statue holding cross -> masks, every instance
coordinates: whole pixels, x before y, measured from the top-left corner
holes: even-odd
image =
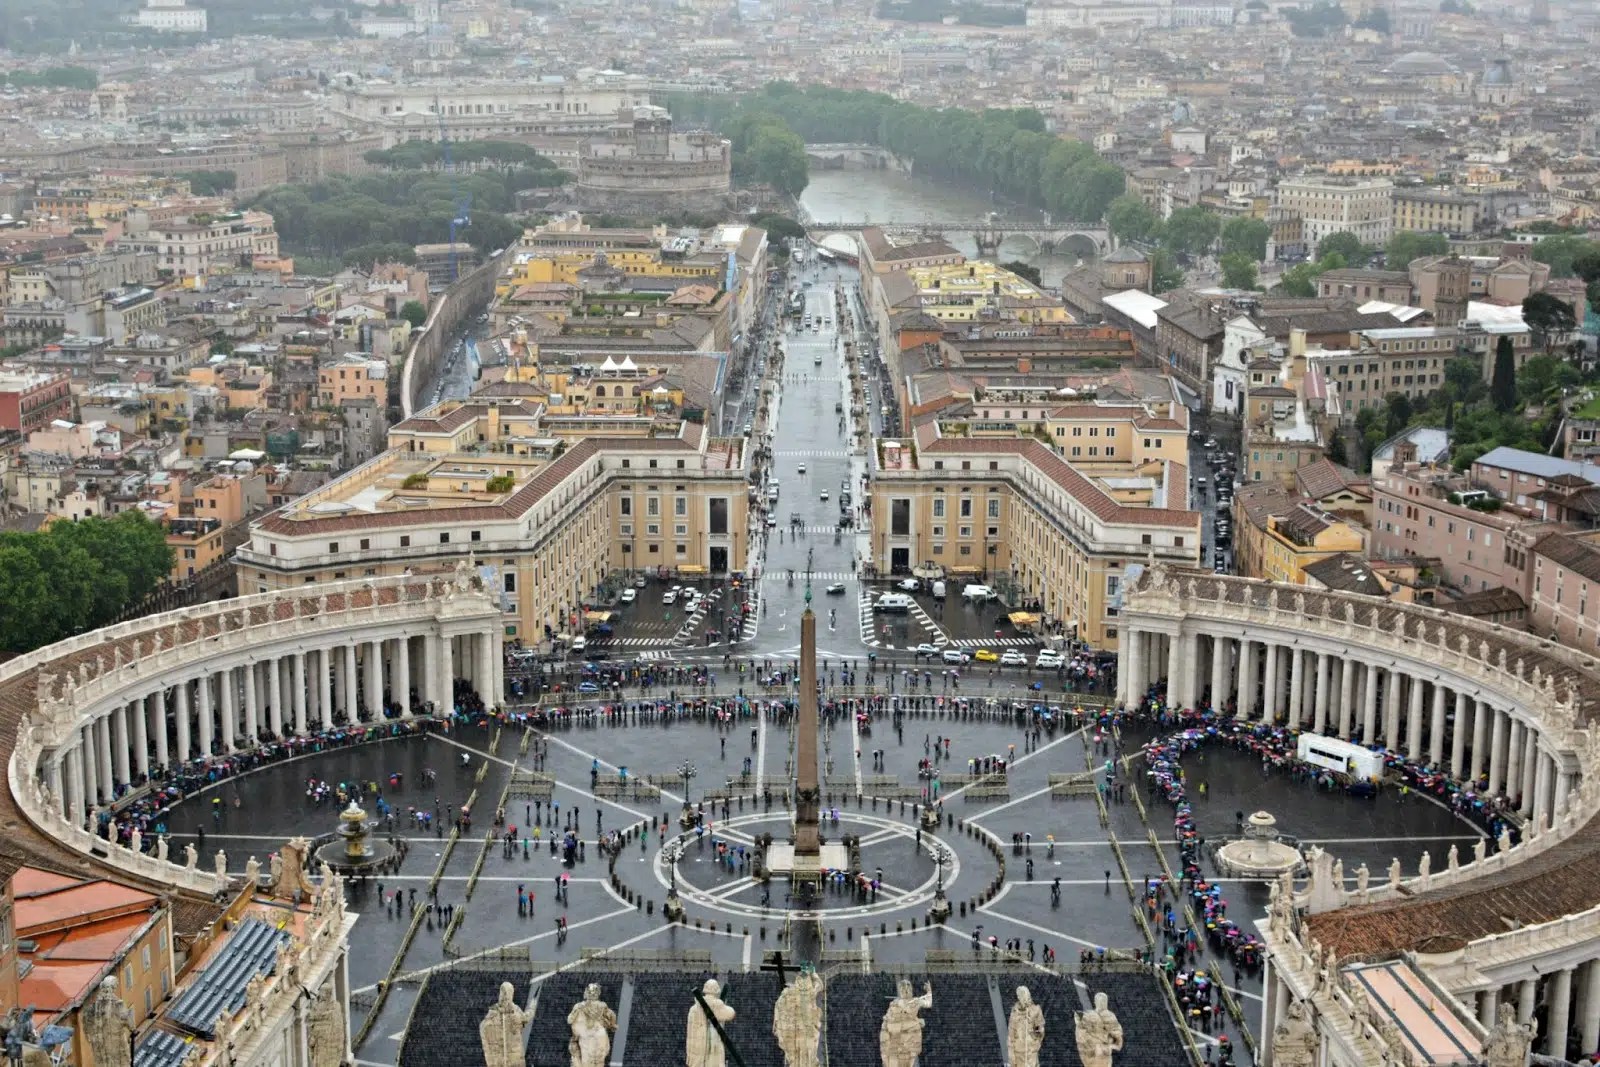
[[[786,987],[779,996],[774,1009],[773,1033],[785,1058],[785,1067],[817,1067],[819,1060],[819,1044],[822,1028],[822,1010],[820,1000],[822,981],[811,967],[803,967],[793,984]],[[776,962],[781,976],[782,960],[780,953]]]

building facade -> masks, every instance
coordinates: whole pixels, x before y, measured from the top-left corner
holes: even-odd
[[[1395,184],[1386,178],[1339,178],[1315,175],[1309,175],[1280,182],[1277,191],[1279,207],[1299,214],[1302,220],[1303,240],[1313,257],[1323,238],[1338,232],[1352,232],[1366,245],[1380,247],[1386,244],[1394,232],[1392,198]]]

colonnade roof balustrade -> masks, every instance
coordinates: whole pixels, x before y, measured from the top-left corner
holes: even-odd
[[[83,877],[114,876],[207,899],[218,886],[205,884],[214,876],[141,855],[91,835],[60,817],[60,799],[50,796],[40,777],[47,755],[93,717],[119,704],[159,691],[212,665],[223,670],[231,659],[287,654],[361,639],[363,630],[392,633],[414,623],[420,632],[436,632],[443,625],[456,632],[498,632],[499,610],[468,566],[462,566],[449,576],[373,578],[242,597],[142,618],[64,640],[0,663],[0,776],[0,871],[26,864]]]
[[[1149,567],[1127,587],[1123,613],[1124,630],[1203,634],[1266,641],[1322,640],[1336,643],[1346,657],[1475,688],[1475,696],[1537,728],[1551,749],[1574,757],[1581,779],[1551,827],[1511,852],[1504,861],[1461,867],[1461,876],[1435,886],[1425,879],[1379,894],[1380,899],[1305,916],[1312,938],[1340,958],[1449,951],[1487,937],[1600,908],[1600,708],[1600,662],[1578,650],[1523,632],[1461,618],[1431,607],[1393,604],[1377,597],[1301,589],[1262,581],[1156,567]]]

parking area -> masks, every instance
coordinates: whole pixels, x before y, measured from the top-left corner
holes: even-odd
[[[596,606],[597,611],[610,613],[609,620],[589,628],[584,653],[623,654],[637,650],[700,647],[724,644],[730,635],[737,635],[744,622],[744,605],[752,591],[748,583],[733,584],[719,580],[676,577],[636,578],[613,603]]]
[[[998,600],[981,601],[964,598],[959,591],[961,582],[944,582],[947,591],[944,597],[933,596],[933,583],[911,579],[862,583],[863,640],[876,647],[907,648],[924,642],[968,650],[987,649],[998,652],[1012,648],[1031,655],[1045,643],[1029,628],[1019,629],[1011,622],[1011,610]],[[873,606],[886,594],[905,596],[909,602],[904,610],[873,610]]]

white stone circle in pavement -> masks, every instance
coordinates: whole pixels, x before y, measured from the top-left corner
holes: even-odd
[[[858,920],[920,907],[934,900],[938,878],[937,863],[932,875],[916,887],[894,897],[883,896],[876,902],[846,907],[822,909],[792,909],[781,905],[763,908],[759,903],[745,903],[730,898],[760,884],[749,878],[743,878],[708,889],[694,884],[684,876],[681,859],[676,888],[682,901],[707,909],[748,918],[774,920],[787,917],[816,920]],[[714,835],[749,844],[754,836],[740,832],[740,828],[770,822],[788,825],[790,813],[757,812],[716,821]],[[915,839],[916,825],[873,814],[849,813],[848,821],[892,833],[896,838]],[[944,881],[947,887],[955,883],[961,872],[961,864],[957,850],[947,845],[936,835],[924,832],[921,848],[933,859],[935,847],[943,845],[949,850],[950,865]],[[652,871],[664,891],[671,883],[662,848],[657,848],[651,861]],[[677,837],[671,840],[688,840],[691,834]],[[686,849],[684,858],[691,858],[691,852]]]

